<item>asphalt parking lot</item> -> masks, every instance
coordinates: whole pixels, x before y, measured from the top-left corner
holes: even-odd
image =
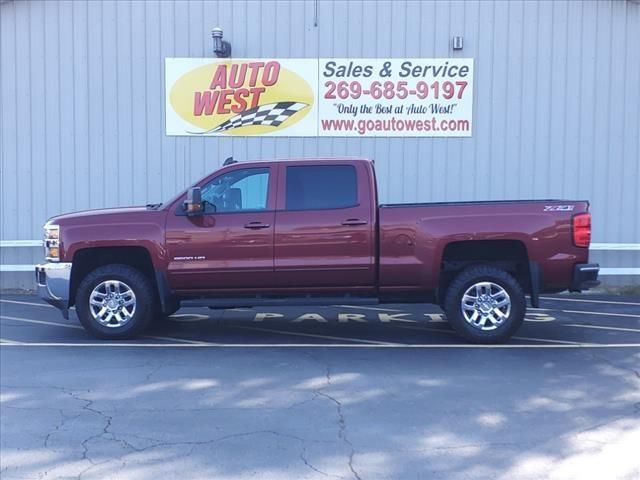
[[[0,302],[0,476],[4,479],[56,478],[309,479],[541,479],[636,479],[640,477],[640,298],[597,295],[544,297],[540,309],[529,309],[525,324],[509,344],[494,346],[472,346],[456,338],[439,309],[426,305],[341,306],[225,310],[184,309],[137,340],[124,342],[95,341],[80,327],[73,312],[69,321],[33,296],[3,295]]]

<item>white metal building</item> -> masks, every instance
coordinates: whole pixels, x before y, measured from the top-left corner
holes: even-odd
[[[603,279],[614,285],[640,285],[640,4],[639,0],[477,1],[315,1],[311,0],[253,1],[64,1],[0,0],[0,205],[1,288],[32,288],[32,265],[42,260],[41,227],[49,216],[74,210],[162,201],[216,167],[231,154],[238,160],[290,156],[355,155],[375,158],[382,202],[400,202],[537,198],[589,199],[594,218],[593,259],[603,265]],[[165,57],[212,57],[211,28],[221,26],[236,58],[311,58],[470,57],[474,59],[473,136],[466,138],[341,138],[171,137],[165,135],[164,64]],[[451,48],[455,35],[463,38],[462,51]]]

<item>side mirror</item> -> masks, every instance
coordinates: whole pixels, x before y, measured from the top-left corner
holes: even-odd
[[[184,209],[188,216],[192,216],[201,215],[203,212],[203,206],[201,192],[201,187],[193,187],[188,190],[187,196],[183,204]]]

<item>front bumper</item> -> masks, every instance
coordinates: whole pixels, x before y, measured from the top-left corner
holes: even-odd
[[[36,281],[38,294],[43,299],[60,310],[64,318],[68,318],[69,298],[72,263],[60,262],[62,263],[48,263],[37,265],[35,268]]]
[[[573,292],[579,292],[583,290],[587,290],[600,284],[600,283],[597,279],[599,271],[599,264],[577,264],[574,268],[572,283],[569,290]]]

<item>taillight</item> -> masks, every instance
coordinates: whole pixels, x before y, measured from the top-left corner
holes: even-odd
[[[573,232],[573,242],[575,246],[589,248],[591,237],[591,214],[589,213],[574,215],[572,228]]]

